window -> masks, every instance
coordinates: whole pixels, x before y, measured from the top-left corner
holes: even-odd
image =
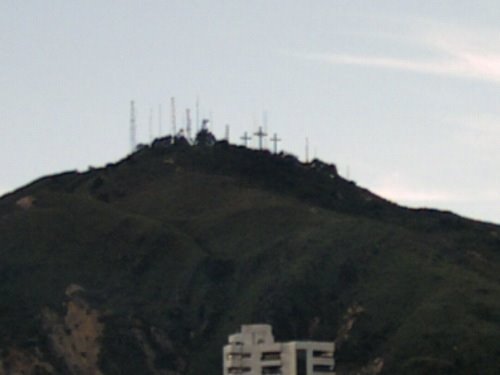
[[[228,369],[228,373],[232,375],[241,374],[246,373],[251,371],[251,368],[249,367],[229,367]]]
[[[330,365],[314,365],[313,368],[313,372],[322,373],[328,373],[333,372],[334,368],[334,366]]]
[[[263,367],[262,368],[262,375],[280,375],[282,374],[281,370],[281,366],[265,366]]]
[[[296,351],[296,361],[297,375],[307,375],[307,354],[306,350],[305,350],[300,349]]]
[[[280,360],[281,356],[281,353],[279,352],[263,352],[261,355],[261,361],[278,360]]]

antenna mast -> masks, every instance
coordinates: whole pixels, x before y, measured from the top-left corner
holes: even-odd
[[[195,127],[196,129],[196,133],[198,133],[200,129],[200,119],[199,117],[200,113],[199,98],[197,95],[196,102],[196,122]]]
[[[176,113],[175,102],[175,98],[173,97],[171,97],[171,112],[172,130],[172,136],[174,139],[177,133],[176,126]]]
[[[263,129],[266,134],[268,130],[268,114],[267,110],[264,110],[262,114],[262,119]],[[267,147],[267,142],[268,141],[264,140],[264,147]]]
[[[132,153],[135,149],[136,145],[136,120],[135,109],[135,105],[134,101],[131,101],[130,114],[130,145]]]
[[[309,163],[309,140],[306,136],[305,154],[305,162],[308,163]]]
[[[187,137],[189,141],[192,139],[191,134],[191,115],[189,107],[187,110],[186,108],[186,131]]]
[[[161,103],[158,107],[158,131],[160,138],[162,134],[162,106]]]
[[[225,127],[225,139],[229,144],[230,136],[230,128],[229,124],[226,124]]]
[[[148,131],[149,129],[149,138],[150,142],[152,142],[153,136],[153,109],[151,106],[149,116],[149,126]]]

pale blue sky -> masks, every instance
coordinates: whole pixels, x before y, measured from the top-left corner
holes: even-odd
[[[268,111],[268,131],[280,135],[283,149],[304,158],[304,137],[309,136],[311,153],[337,165],[342,175],[347,174],[360,185],[404,205],[448,209],[465,216],[500,223],[500,4],[496,1],[386,1],[319,1],[235,1],[125,1],[33,1],[4,0],[0,1],[0,195],[43,175],[73,169],[84,170],[120,159],[129,152],[129,102],[134,98],[138,109],[138,140],[145,142],[149,140],[148,121],[151,106],[154,110],[154,136],[158,128],[157,107],[163,105],[163,130],[169,129],[169,99],[175,95],[180,122],[187,107],[193,109],[198,95],[203,117],[213,113],[214,132],[222,138],[226,122],[231,125],[231,140],[237,144],[244,131],[254,132],[261,121],[263,109]]]

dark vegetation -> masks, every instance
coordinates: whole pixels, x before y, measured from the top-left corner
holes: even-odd
[[[360,367],[378,357],[383,357],[385,374],[499,374],[500,370],[500,226],[468,220],[446,212],[407,209],[387,201],[338,176],[335,166],[317,160],[305,166],[292,155],[256,151],[219,142],[205,134],[196,147],[182,142],[170,146],[170,140],[158,140],[150,147],[144,147],[120,162],[83,173],[71,172],[43,178],[0,199],[0,348],[37,346],[50,357],[40,320],[40,311],[47,306],[60,312],[65,288],[72,283],[85,287],[95,308],[107,312],[99,367],[106,374],[148,374],[146,353],[133,332],[143,331],[156,353],[155,367],[185,374],[221,374],[221,345],[243,323],[260,322],[271,323],[279,340],[302,339],[335,340],[349,306],[360,305],[363,310],[336,354],[338,369]],[[23,210],[15,202],[29,195],[35,199],[33,207]]]

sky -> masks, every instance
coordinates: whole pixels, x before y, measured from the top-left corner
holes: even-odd
[[[267,133],[280,136],[279,149],[305,159],[305,138],[309,139],[310,155],[337,165],[340,174],[400,205],[448,210],[469,218],[500,223],[500,22],[500,2],[493,0],[405,0],[317,0],[313,1],[277,0],[156,0],[74,0],[1,0],[0,5],[0,196],[47,174],[98,167],[125,157],[130,151],[129,121],[131,99],[137,104],[137,140],[145,144],[153,138],[170,133],[170,98],[175,96],[177,127],[185,125],[185,110],[190,107],[195,121],[195,106],[198,97],[201,118],[212,118],[211,130],[222,139],[226,123],[230,125],[230,142],[239,143],[244,132],[254,133],[267,116]],[[258,147],[254,136],[250,147]]]

